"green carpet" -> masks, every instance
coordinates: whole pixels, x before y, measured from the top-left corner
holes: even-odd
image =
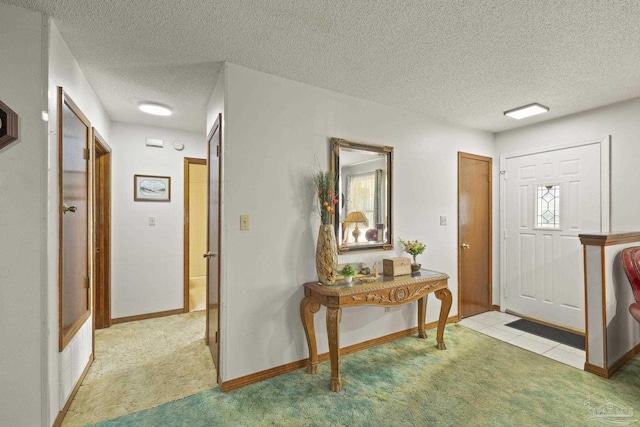
[[[410,337],[341,357],[342,391],[336,394],[329,391],[330,366],[328,362],[320,364],[318,374],[312,375],[300,370],[226,393],[214,389],[154,408],[96,424],[103,426],[405,426],[560,426],[640,424],[640,356],[634,359],[609,380],[570,367],[457,325],[448,325],[445,332],[446,351],[435,349],[435,330],[430,330],[428,340]],[[623,416],[611,416],[612,409]]]

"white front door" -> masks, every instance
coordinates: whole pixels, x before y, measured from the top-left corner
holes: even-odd
[[[603,179],[603,174],[608,174],[608,168],[602,160],[604,142],[608,154],[608,141],[599,141],[576,146],[548,150],[537,153],[510,156],[503,160],[503,237],[504,249],[502,253],[505,293],[502,300],[507,310],[524,316],[583,331],[585,327],[584,301],[583,256],[578,234],[602,232],[605,225],[608,232],[608,200],[608,178]]]

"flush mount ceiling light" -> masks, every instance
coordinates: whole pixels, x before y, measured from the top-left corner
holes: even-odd
[[[537,103],[533,103],[528,105],[520,107],[510,110],[504,112],[504,115],[516,119],[521,119],[539,114],[541,114],[549,111],[549,108]]]
[[[139,104],[139,109],[144,112],[149,114],[161,116],[168,116],[172,114],[171,108],[165,105],[157,103],[149,102],[143,102]]]

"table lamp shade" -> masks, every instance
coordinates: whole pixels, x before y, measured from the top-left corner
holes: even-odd
[[[368,220],[362,212],[358,211],[351,211],[347,216],[345,220],[347,224],[355,223],[355,228],[352,234],[356,242],[358,242],[359,234],[360,236],[360,231],[358,227],[359,224],[364,224],[365,227],[368,227]]]
[[[351,211],[347,216],[345,220],[345,222],[350,223],[355,223],[356,225],[360,223],[364,224],[364,226],[368,226],[368,220],[364,214],[362,212],[358,211]]]

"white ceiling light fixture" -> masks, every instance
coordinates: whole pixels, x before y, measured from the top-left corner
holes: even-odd
[[[534,103],[527,105],[510,110],[504,112],[504,115],[518,120],[528,117],[548,112],[549,108],[538,103]]]
[[[172,113],[172,109],[165,105],[157,103],[151,102],[141,102],[139,105],[139,109],[144,112],[149,114],[161,116],[170,116]]]

